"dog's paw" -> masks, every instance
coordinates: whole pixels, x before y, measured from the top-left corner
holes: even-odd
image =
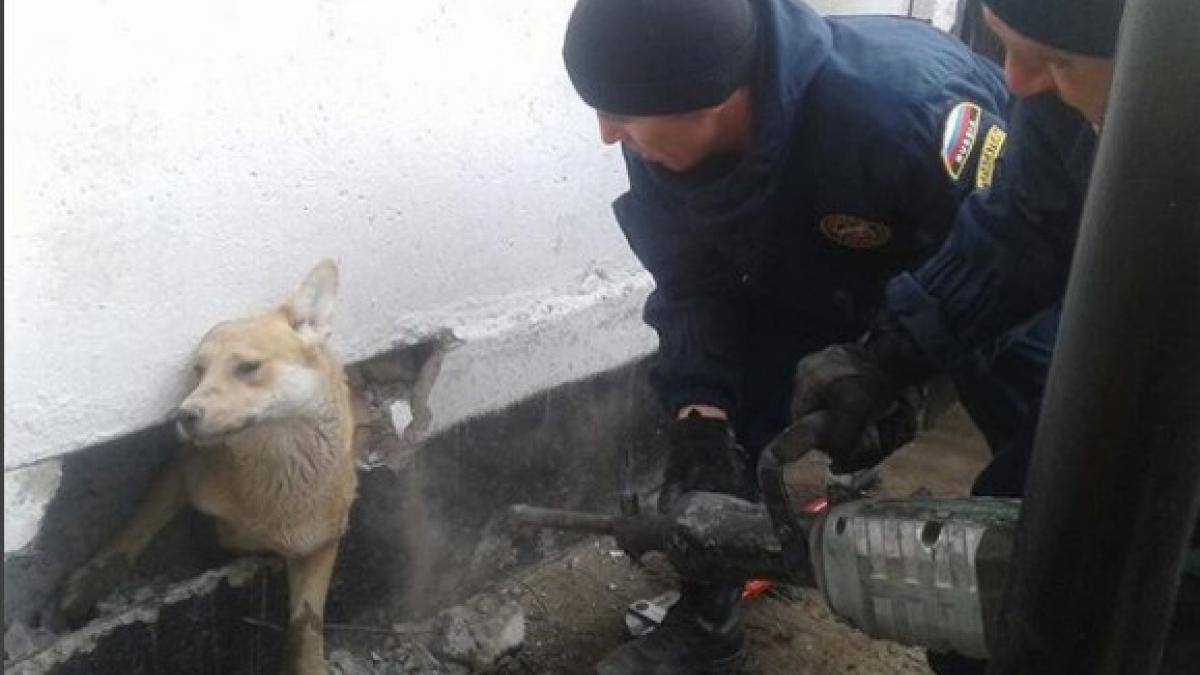
[[[59,609],[70,626],[78,626],[90,619],[96,603],[109,593],[129,573],[131,566],[131,560],[123,553],[114,552],[97,556],[69,576],[59,602]]]

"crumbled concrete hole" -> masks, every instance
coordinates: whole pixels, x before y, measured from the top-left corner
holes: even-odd
[[[463,343],[448,329],[443,329],[427,339],[408,345],[402,345],[347,367],[347,377],[352,390],[357,424],[355,448],[361,468],[372,469],[385,466],[394,471],[401,471],[411,461],[432,424],[433,413],[428,404],[430,393],[439,374],[445,353]],[[403,418],[403,428],[398,428],[397,418]],[[394,414],[394,408],[400,408],[401,415]]]

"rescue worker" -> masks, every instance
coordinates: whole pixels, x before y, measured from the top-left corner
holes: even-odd
[[[999,336],[1040,314],[1055,311],[1063,296],[1094,153],[1113,75],[1113,56],[1124,0],[983,0],[985,20],[1006,48],[1005,73],[1009,87],[1021,99],[1013,112],[1010,135],[984,139],[986,151],[997,157],[993,167],[980,163],[975,174],[992,187],[970,194],[961,208],[952,233],[938,253],[911,272],[901,273],[887,284],[883,309],[859,341],[836,345],[805,358],[798,367],[793,413],[797,418],[824,408],[836,419],[822,445],[844,472],[874,465],[896,447],[862,449],[859,437],[870,421],[891,406],[905,386],[934,372],[953,373],[985,359],[998,368],[1001,357],[983,350]],[[1001,449],[974,482],[973,495],[1016,496],[1022,494],[1039,410],[1035,405],[1010,443]],[[929,653],[930,666],[938,673],[983,673],[987,664],[953,655]]]
[[[1003,134],[1011,100],[998,67],[923,22],[889,17],[822,18],[798,0],[579,0],[568,24],[563,55],[572,82],[583,100],[597,111],[602,141],[622,144],[631,189],[614,202],[615,215],[632,248],[657,281],[644,313],[660,340],[652,381],[672,419],[660,509],[684,491],[703,490],[755,497],[752,472],[760,449],[789,422],[796,361],[819,348],[858,336],[877,312],[885,280],[937,252],[963,200],[980,185],[979,173],[995,159],[983,152],[987,135]],[[720,673],[736,666],[745,654],[738,585],[705,585],[684,581],[680,599],[656,631],[621,646],[596,666],[599,673]],[[994,447],[1004,447],[1040,394],[1054,334],[1054,316],[996,340],[997,363],[955,373],[960,396]],[[897,414],[897,442],[912,437],[916,406],[908,405]]]

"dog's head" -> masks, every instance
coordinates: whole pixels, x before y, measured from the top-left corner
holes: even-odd
[[[202,445],[215,443],[230,435],[267,422],[315,416],[327,403],[328,359],[325,349],[338,282],[338,272],[335,263],[326,260],[313,269],[289,301],[278,309],[258,317],[224,322],[213,327],[200,342],[194,361],[196,385],[175,412],[174,419],[177,431],[182,438]]]

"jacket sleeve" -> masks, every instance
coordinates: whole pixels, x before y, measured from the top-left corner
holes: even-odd
[[[1023,323],[1057,302],[1064,290],[1082,203],[1079,183],[1071,178],[1064,159],[1079,139],[1079,126],[1041,98],[1018,104],[1004,152],[996,161],[990,187],[969,193],[960,207],[952,231],[938,252],[915,271],[899,275],[887,284],[885,307],[907,329],[930,364],[948,371],[964,365],[976,349]]]
[[[742,376],[747,303],[743,299],[744,291],[731,266],[684,221],[684,208],[661,203],[655,196],[639,192],[636,187],[613,203],[615,214],[634,252],[654,278],[656,287],[646,302],[644,318],[660,337],[658,353],[650,374],[651,383],[669,412],[692,403],[715,405],[734,415],[738,405]]]

